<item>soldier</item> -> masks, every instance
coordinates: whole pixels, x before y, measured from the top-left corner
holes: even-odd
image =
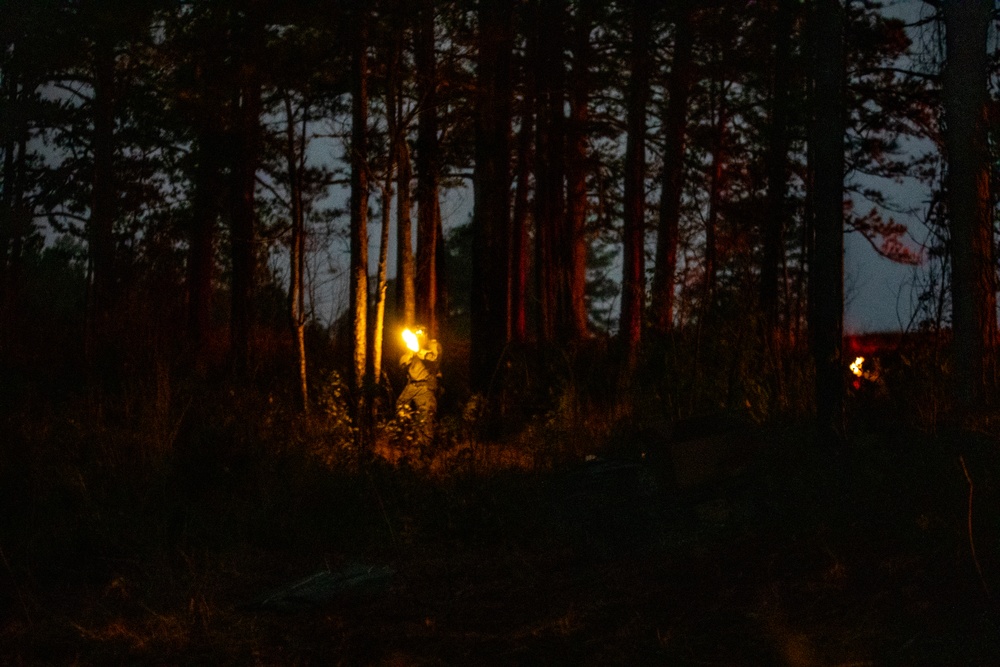
[[[402,333],[408,349],[400,358],[400,366],[407,372],[407,383],[397,400],[396,407],[397,415],[412,409],[424,427],[426,436],[430,434],[437,407],[437,400],[441,346],[436,339],[427,340],[426,329],[417,325],[413,330],[407,329]]]

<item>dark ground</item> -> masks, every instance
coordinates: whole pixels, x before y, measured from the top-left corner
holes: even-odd
[[[187,532],[159,553],[93,548],[32,564],[18,561],[22,548],[4,545],[0,664],[26,665],[1000,665],[1000,630],[996,605],[985,589],[1000,579],[997,521],[992,489],[997,441],[984,435],[936,438],[889,430],[854,437],[849,455],[821,456],[797,433],[769,433],[769,443],[741,475],[681,492],[670,488],[642,461],[613,466],[583,464],[548,472],[496,472],[429,481],[410,471],[377,466],[358,478],[331,480],[327,490],[295,500],[284,528],[258,527],[215,495],[189,511]],[[260,598],[324,568],[334,572],[358,563],[392,570],[384,582],[339,592],[318,603],[261,609]],[[973,522],[981,578],[969,546],[968,484],[961,461],[976,482]],[[209,538],[237,523],[242,540]],[[211,510],[224,513],[199,527],[190,518]],[[295,517],[311,512],[308,525]]]

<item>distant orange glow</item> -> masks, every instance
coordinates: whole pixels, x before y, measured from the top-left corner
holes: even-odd
[[[861,377],[864,375],[863,365],[866,359],[862,356],[858,356],[850,365],[850,369],[852,373],[856,376]]]

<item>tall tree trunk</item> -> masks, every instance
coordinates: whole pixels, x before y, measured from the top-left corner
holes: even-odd
[[[189,240],[187,273],[188,315],[188,338],[195,364],[200,366],[203,362],[204,352],[211,320],[214,275],[215,271],[215,243],[220,211],[220,193],[225,191],[226,185],[219,157],[225,151],[225,140],[221,127],[211,127],[207,121],[199,129],[196,144],[198,163],[196,168]]]
[[[372,377],[377,384],[382,378],[382,365],[386,298],[388,278],[388,250],[391,222],[391,206],[393,195],[394,168],[398,159],[398,146],[402,141],[397,114],[397,105],[396,98],[401,50],[400,30],[397,25],[395,34],[396,38],[390,46],[386,67],[385,90],[385,111],[387,127],[387,148],[386,163],[382,192],[382,219],[376,285],[375,315],[372,336]]]
[[[255,195],[257,169],[260,161],[262,88],[259,67],[255,60],[263,42],[263,29],[255,10],[250,10],[238,48],[241,61],[239,65],[237,96],[233,103],[235,142],[231,172],[230,248],[232,268],[231,289],[230,338],[234,370],[238,376],[245,376],[248,371],[251,348],[251,332],[254,322],[254,302],[257,256]]]
[[[789,118],[791,63],[791,44],[794,21],[792,0],[775,0],[776,4],[773,25],[774,54],[773,59],[766,167],[767,171],[767,213],[761,218],[763,227],[761,231],[762,247],[759,296],[760,308],[763,318],[761,324],[761,343],[767,347],[766,357],[769,361],[767,373],[773,385],[772,396],[776,407],[786,400],[782,367],[784,358],[782,327],[779,321],[779,278],[785,266],[785,234],[789,224],[787,193],[788,184]],[[787,304],[788,299],[786,278],[785,300]]]
[[[397,147],[397,241],[397,303],[398,317],[406,327],[413,325],[416,316],[415,303],[415,270],[412,241],[412,230],[410,184],[412,177],[409,148],[406,138],[402,135]]]
[[[564,246],[567,283],[564,287],[563,301],[567,310],[562,319],[564,340],[578,340],[587,336],[589,327],[586,304],[587,239],[586,224],[588,210],[587,179],[590,72],[592,57],[591,34],[596,6],[594,0],[582,0],[579,5],[571,46],[572,56],[572,74],[569,78],[569,119],[567,127],[566,184],[566,226],[567,242]]]
[[[946,192],[950,223],[952,272],[951,277],[954,374],[954,390],[959,407],[964,410],[978,408],[987,403],[996,384],[996,273],[990,190],[987,107],[988,101],[989,61],[987,40],[994,0],[956,0],[942,3],[946,35],[946,62],[943,85],[947,169]]]
[[[3,147],[4,156],[2,178],[3,185],[0,215],[0,355],[5,351],[17,320],[21,282],[24,237],[30,230],[30,211],[25,198],[27,183],[27,151],[29,130],[26,113],[18,111],[12,131],[5,133]],[[3,76],[3,96],[13,108],[18,109],[24,104],[23,87],[12,72],[4,71]]]
[[[353,358],[353,385],[359,397],[358,418],[364,414],[363,388],[365,384],[367,357],[368,258],[367,213],[369,186],[368,163],[368,89],[368,68],[367,47],[368,15],[367,10],[360,10],[358,14],[351,67],[352,118],[351,143],[350,247],[350,299],[349,305],[353,330],[352,340]]]
[[[844,10],[840,0],[816,0],[812,18],[814,96],[812,102],[813,118],[809,140],[812,148],[812,190],[814,249],[810,276],[812,301],[810,311],[810,323],[815,371],[815,399],[820,437],[828,444],[839,447],[844,441],[844,370],[842,356],[843,321],[843,203],[845,108]]]
[[[673,330],[674,282],[677,266],[677,250],[679,239],[680,210],[684,185],[684,161],[688,103],[692,78],[693,14],[689,0],[684,0],[677,11],[674,27],[675,36],[673,60],[667,86],[668,99],[665,107],[663,123],[664,141],[664,166],[661,183],[661,193],[656,251],[656,262],[654,270],[650,319],[655,330],[663,335]]]
[[[513,42],[513,0],[480,0],[478,5],[479,43],[474,109],[475,127],[475,146],[472,277],[470,379],[475,390],[486,392],[501,358],[509,329],[509,294],[510,186],[511,65]]]
[[[304,295],[305,241],[305,218],[303,188],[306,130],[308,122],[308,102],[303,102],[301,132],[298,131],[290,93],[286,92],[284,101],[286,116],[286,161],[288,170],[291,208],[290,275],[288,300],[291,331],[295,342],[300,399],[303,412],[309,413],[307,362],[305,344],[305,328],[306,320]]]
[[[726,165],[727,161],[726,149],[728,121],[728,113],[727,86],[720,82],[715,93],[717,106],[712,151],[713,151],[709,177],[709,199],[705,225],[705,245],[703,261],[704,277],[702,303],[703,320],[713,317],[717,284],[718,262],[718,245],[717,240],[720,211],[725,190]]]
[[[446,247],[442,216],[440,206],[436,209],[435,226],[435,239],[436,243],[435,264],[437,295],[435,301],[435,331],[439,331],[447,320],[451,309],[450,296],[448,289],[448,253]]]
[[[774,61],[772,74],[771,99],[767,160],[767,213],[762,219],[764,227],[762,231],[763,247],[761,270],[760,302],[769,335],[774,336],[777,325],[779,294],[779,275],[784,259],[784,239],[788,215],[787,194],[789,138],[788,134],[791,62],[791,37],[794,18],[792,0],[776,0],[776,11],[773,19]]]
[[[379,252],[376,281],[375,308],[375,314],[372,331],[372,379],[378,383],[382,376],[382,367],[385,313],[387,286],[389,232],[391,227],[391,206],[393,194],[392,187],[393,172],[391,166],[392,162],[390,159],[387,163],[387,173],[382,189],[382,215]]]
[[[536,40],[530,37],[528,43],[529,49],[520,62],[523,91],[519,98],[521,102],[520,119],[516,143],[516,180],[511,227],[509,274],[510,278],[510,326],[509,339],[521,343],[528,341],[528,299],[530,264],[530,211],[529,196],[531,176],[534,169],[533,146],[536,89],[534,75],[534,54],[532,50]],[[533,6],[524,5],[524,22],[530,26],[534,25]]]
[[[564,184],[565,164],[565,103],[564,26],[566,9],[564,0],[543,0],[537,4],[533,51],[537,54],[536,81],[537,85],[535,175],[535,269],[538,298],[538,337],[541,342],[554,342],[560,329],[560,319],[565,310],[560,308],[560,284],[566,284],[565,275],[564,249],[567,242]]]
[[[433,0],[421,0],[418,22],[414,38],[417,92],[419,109],[416,148],[417,186],[416,190],[417,208],[416,317],[429,329],[432,335],[437,335],[438,324],[437,320],[439,287],[437,261],[439,206],[438,180],[439,176],[438,102],[435,42],[435,12]]]
[[[99,381],[95,374],[112,371],[115,365],[111,358],[113,343],[110,339],[110,321],[113,314],[116,282],[114,229],[116,188],[114,174],[115,133],[115,56],[113,44],[100,39],[94,46],[94,77],[92,153],[94,162],[92,176],[91,208],[88,226],[88,244],[91,272],[91,288],[87,317],[87,349],[92,381]]]
[[[396,0],[393,4],[393,20],[391,81],[387,81],[387,111],[392,122],[389,133],[395,141],[395,147],[390,156],[397,172],[397,207],[396,233],[397,241],[396,268],[396,317],[405,326],[412,326],[416,317],[415,294],[415,270],[412,239],[411,198],[411,185],[412,175],[411,160],[404,115],[404,77],[399,77],[399,69],[404,50],[406,30],[413,22],[408,0]]]
[[[651,70],[650,40],[651,36],[651,19],[642,0],[634,0],[630,4],[629,22],[631,33],[629,60],[630,74],[628,83],[626,119],[627,126],[623,202],[623,269],[621,319],[619,333],[623,349],[626,372],[632,370],[637,362],[642,336],[642,326],[645,297],[645,238],[646,114],[649,97],[649,81]]]

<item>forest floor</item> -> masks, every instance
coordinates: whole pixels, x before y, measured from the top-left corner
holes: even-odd
[[[20,665],[977,665],[1000,664],[1000,623],[989,585],[1000,580],[996,504],[991,505],[995,441],[986,438],[961,445],[885,432],[857,438],[849,455],[825,456],[784,433],[741,476],[679,494],[649,477],[640,462],[609,470],[585,464],[549,471],[501,471],[446,480],[427,480],[412,472],[383,466],[300,501],[296,508],[314,508],[314,525],[287,516],[283,528],[243,532],[243,540],[179,539],[158,553],[94,552],[33,567],[6,557],[0,562],[5,619],[0,622],[0,663]],[[261,603],[262,597],[322,570],[335,573],[361,564],[388,575],[369,586],[341,591],[318,601],[275,608]],[[239,509],[215,496],[197,511],[222,511],[217,526],[238,521]],[[970,549],[969,481],[977,482],[972,523],[976,557]]]

